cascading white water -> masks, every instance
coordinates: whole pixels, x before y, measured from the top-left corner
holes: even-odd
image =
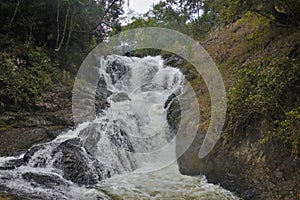
[[[133,199],[238,199],[229,192],[217,186],[207,183],[203,176],[191,177],[180,175],[175,164],[165,169],[149,173],[140,173],[156,169],[162,162],[165,166],[165,157],[171,157],[175,159],[175,145],[167,121],[167,100],[173,94],[180,95],[184,89],[184,75],[177,69],[164,65],[161,57],[132,58],[113,55],[101,59],[99,66],[99,74],[103,77],[106,84],[106,90],[111,93],[106,100],[109,106],[102,110],[94,121],[80,124],[73,130],[62,133],[53,141],[35,146],[25,154],[18,157],[0,158],[0,166],[6,170],[0,170],[0,186],[5,190],[34,199],[112,199],[116,198]],[[163,152],[157,154],[158,150],[171,143],[170,148]]]

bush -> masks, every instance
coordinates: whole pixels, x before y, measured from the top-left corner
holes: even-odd
[[[57,73],[57,69],[51,66],[50,58],[45,53],[42,48],[36,48],[26,47],[22,45],[18,45],[12,49],[8,49],[0,54],[1,59],[0,64],[1,65],[0,72],[0,101],[2,105],[34,104],[36,100],[40,97],[41,93],[52,86],[52,79]]]
[[[300,59],[293,59],[285,57],[269,57],[251,62],[242,68],[238,70],[239,76],[235,85],[229,92],[229,128],[242,130],[250,126],[256,126],[264,120],[268,121],[268,127],[263,128],[267,130],[262,136],[261,143],[267,143],[271,138],[276,138],[292,146],[292,153],[296,155],[299,153],[298,148],[299,148],[300,134],[299,121],[300,117],[299,110],[300,103],[299,99],[300,83],[300,68],[299,63]]]

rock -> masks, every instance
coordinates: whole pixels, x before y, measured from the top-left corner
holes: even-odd
[[[126,93],[120,92],[122,93],[117,93],[111,96],[110,99],[114,102],[131,101],[129,100],[131,100]]]
[[[104,78],[102,74],[99,80],[96,92],[95,99],[95,108],[97,113],[100,113],[100,111],[105,109],[109,107],[109,102],[108,104],[107,98],[113,93],[107,89],[107,86]]]
[[[62,126],[72,126],[74,124],[72,120],[72,117],[68,115],[64,114],[65,115],[50,115],[45,117],[47,121],[48,121],[52,124],[49,125]]]
[[[79,133],[79,137],[84,138],[84,140],[83,145],[88,154],[95,156],[95,154],[97,150],[97,144],[99,141],[101,137],[101,136],[100,132],[99,134],[100,128],[98,124],[94,124],[84,129]]]
[[[36,145],[32,147],[25,153],[25,155],[23,157],[23,161],[24,163],[28,163],[34,154],[38,151],[45,148],[44,147],[43,145]]]
[[[24,164],[24,163],[23,159],[12,159],[14,160],[10,160],[6,162],[4,166],[0,166],[0,170],[11,170],[16,168],[19,167]]]
[[[249,190],[244,191],[241,196],[243,199],[247,199],[252,200],[259,199],[258,195],[261,193],[259,190],[255,189],[247,189]]]
[[[106,68],[106,72],[110,75],[112,82],[112,84],[115,84],[121,77],[125,75],[125,74],[130,72],[130,68],[125,65],[124,62],[117,57],[113,61],[109,61],[109,67]]]
[[[118,127],[116,124],[113,124],[112,132],[109,131],[108,134],[110,137],[111,142],[119,148],[124,149],[129,152],[134,152],[133,146],[132,146],[131,142],[130,142],[126,132]]]
[[[171,134],[168,138],[168,139],[172,139],[176,134],[179,127],[180,122],[181,118],[181,111],[180,104],[175,94],[171,94],[173,95],[170,95],[165,103],[164,108],[166,109],[167,107],[167,120],[170,128]]]
[[[300,45],[297,43],[295,44],[294,44],[287,57],[290,58],[294,59],[298,56],[299,52],[298,54],[299,48]]]
[[[226,189],[236,193],[237,195],[246,200],[265,199],[282,199],[282,195],[287,199],[296,199],[296,194],[291,194],[290,191],[299,191],[299,184],[297,184],[297,177],[299,173],[299,161],[291,159],[289,152],[288,147],[283,147],[282,143],[274,141],[267,146],[259,144],[259,140],[260,132],[259,128],[248,127],[241,136],[228,131],[224,132],[212,151],[203,159],[198,159],[198,154],[205,135],[199,133],[190,147],[178,160],[179,169],[182,174],[193,175],[201,173],[205,175],[208,181],[215,184],[219,184]]]
[[[168,65],[173,67],[177,67],[183,64],[184,60],[182,58],[175,55],[173,55],[165,59],[164,60],[164,65]]]
[[[58,186],[64,186],[68,184],[62,179],[58,176],[53,174],[49,175],[50,174],[44,174],[31,172],[27,172],[22,174],[22,177],[24,180],[34,182],[40,185],[46,186],[48,188],[52,188]]]
[[[60,153],[63,155],[55,161],[55,166],[63,171],[63,176],[64,178],[80,185],[92,185],[96,183],[104,178],[101,172],[104,171],[102,166],[95,160],[85,154],[82,148],[83,145],[79,138],[75,138],[66,141],[61,144],[55,151],[56,153]]]

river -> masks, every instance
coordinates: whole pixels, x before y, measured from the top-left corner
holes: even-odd
[[[99,65],[96,70],[100,78],[98,87],[103,87],[96,91],[99,100],[95,100],[95,93],[80,88],[75,94],[82,106],[75,107],[76,112],[88,113],[84,102],[91,97],[96,101],[95,105],[97,112],[97,116],[91,120],[84,121],[72,129],[61,133],[55,140],[34,146],[26,152],[15,157],[0,157],[0,189],[31,199],[76,199],[80,200],[113,199],[177,199],[219,199],[239,199],[235,195],[219,186],[208,183],[203,175],[195,176],[186,176],[179,173],[176,162],[174,135],[170,130],[167,120],[167,111],[171,103],[170,98],[174,93],[178,96],[184,93],[185,79],[179,69],[164,65],[161,57],[132,58],[113,55],[99,58]]]

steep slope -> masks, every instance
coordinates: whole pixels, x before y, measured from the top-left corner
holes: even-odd
[[[226,188],[235,192],[245,199],[300,199],[300,192],[300,163],[298,158],[299,154],[300,128],[300,109],[299,104],[300,75],[299,40],[300,34],[299,27],[277,27],[262,18],[248,14],[230,26],[219,28],[203,44],[218,65],[223,76],[228,93],[228,113],[226,126],[221,138],[211,153],[205,158],[200,160],[197,156],[203,138],[197,138],[186,154],[181,157],[178,162],[182,173],[187,174],[193,174],[202,173],[206,175],[209,181],[220,184]],[[203,128],[198,132],[204,132]]]

